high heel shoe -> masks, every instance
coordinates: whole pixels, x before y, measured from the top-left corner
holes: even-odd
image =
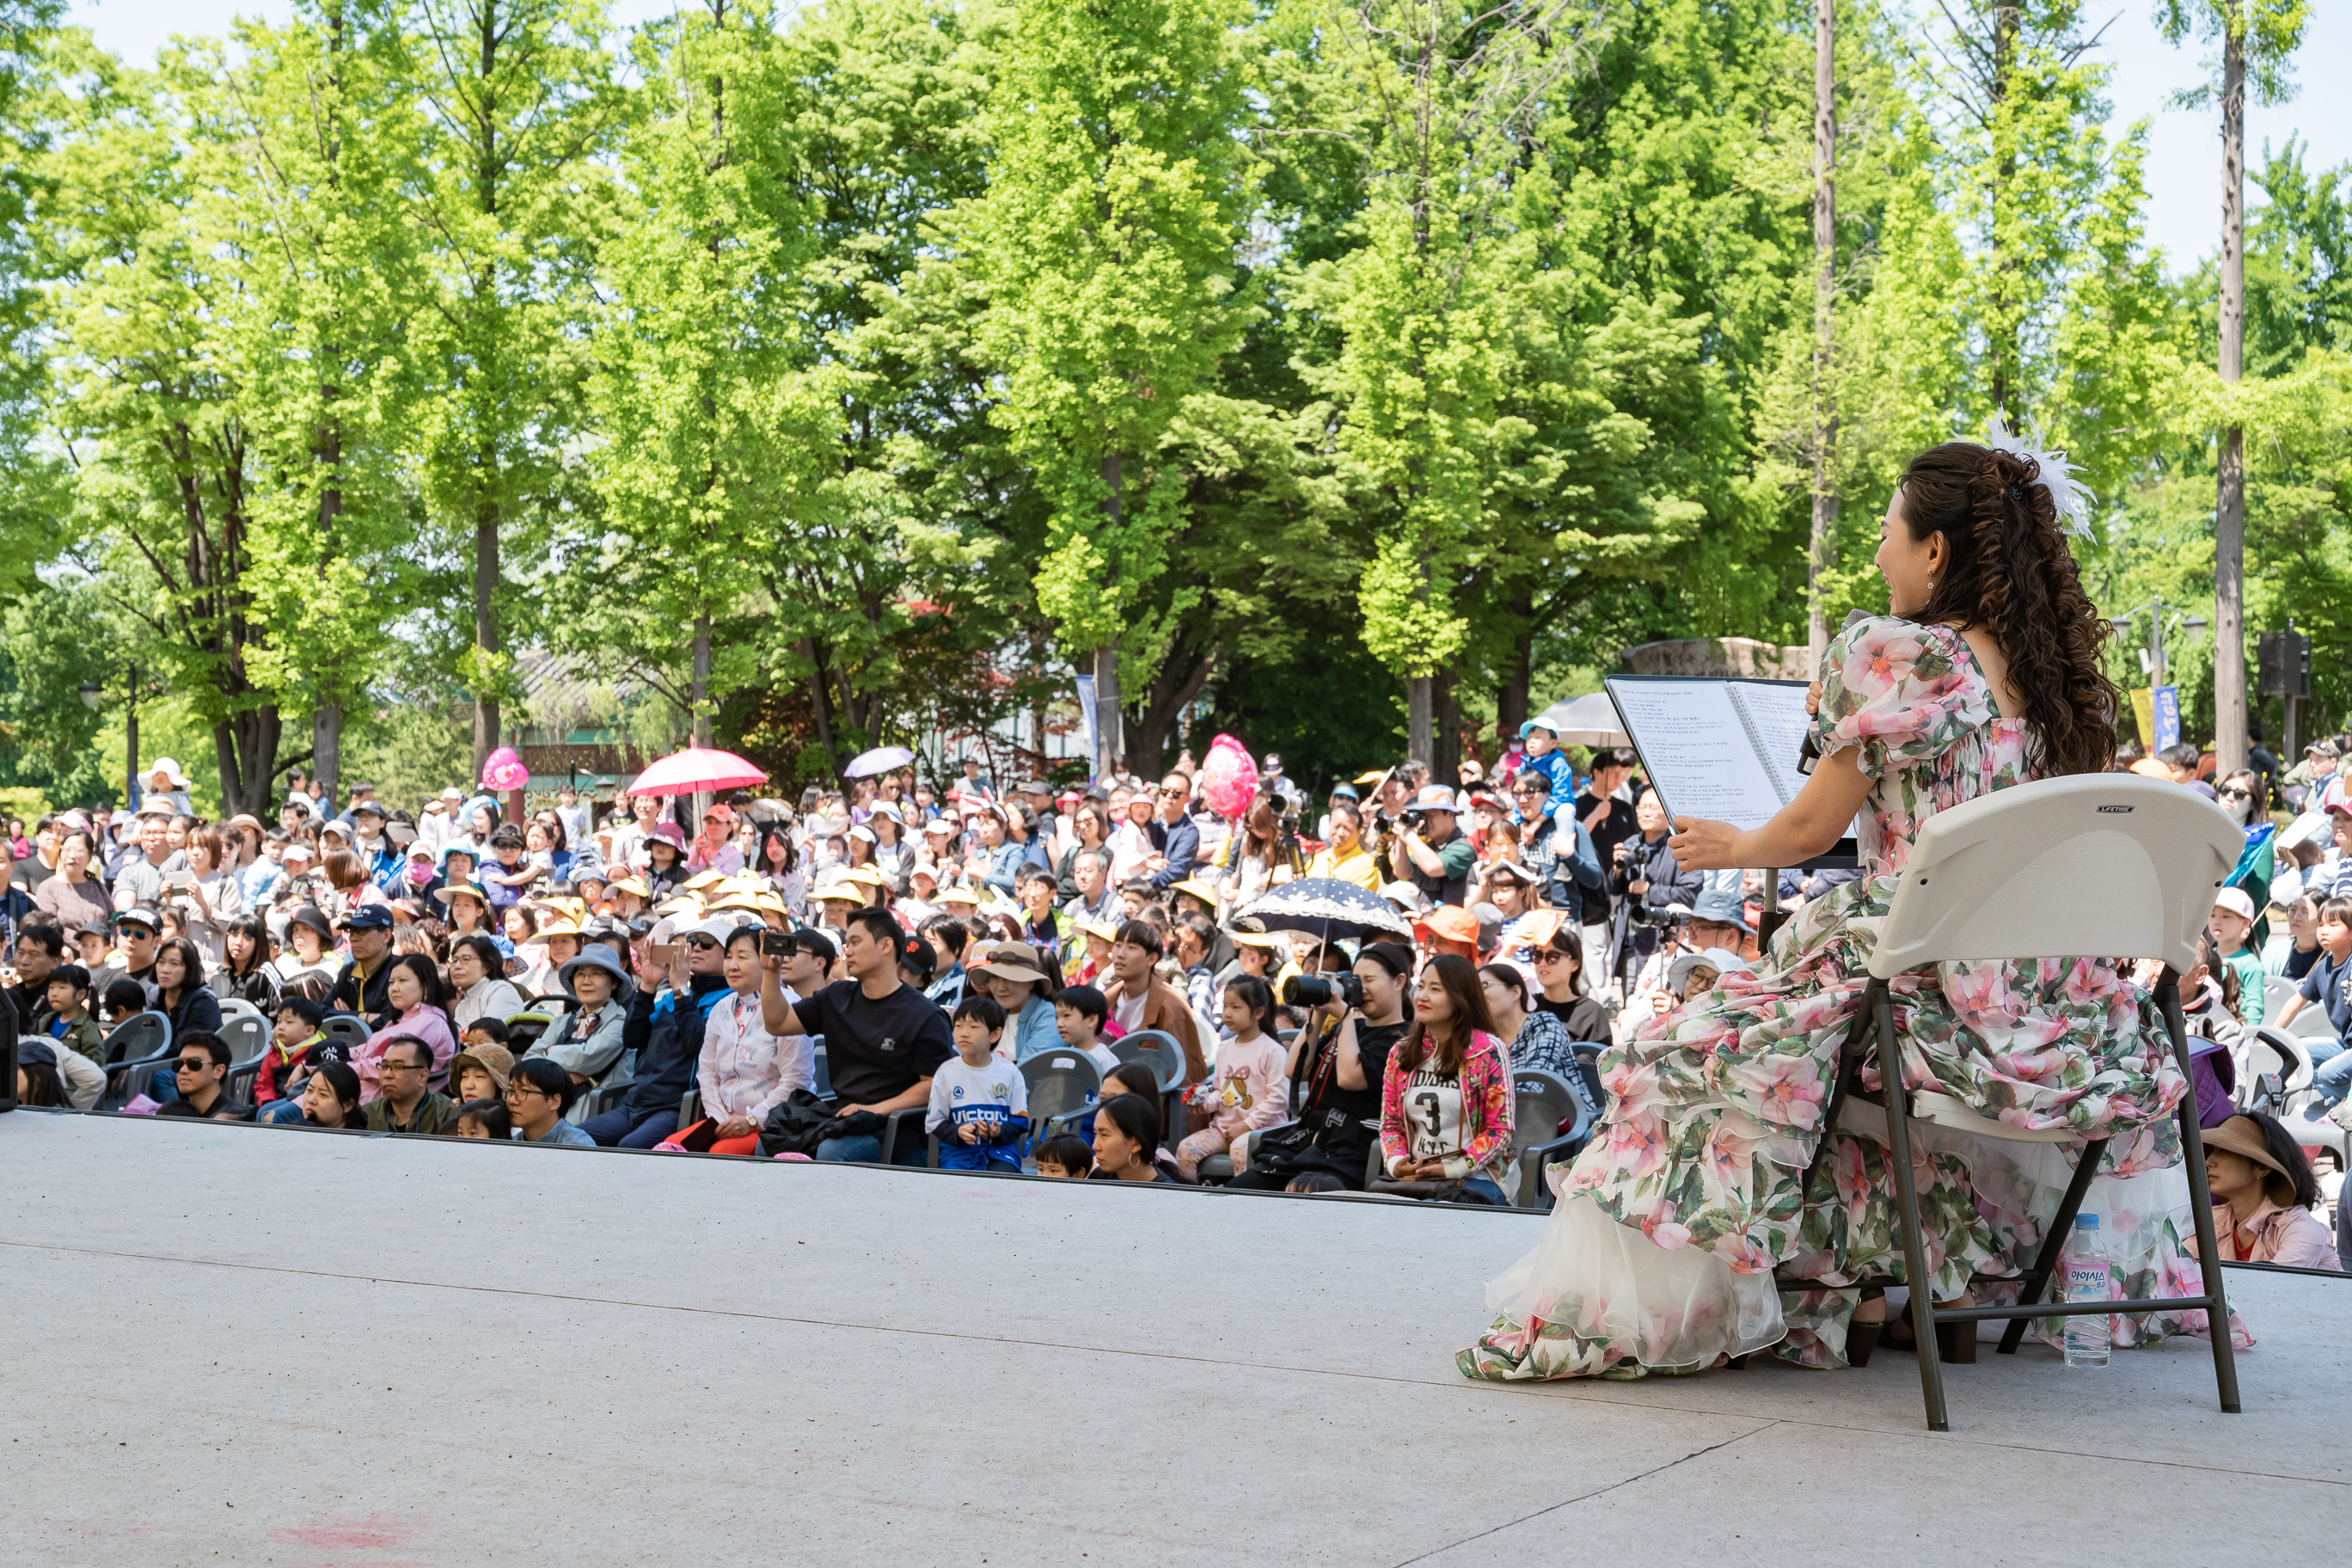
[[[1885,1324],[1884,1319],[1874,1322],[1850,1319],[1846,1337],[1846,1359],[1851,1367],[1860,1368],[1867,1365],[1880,1340]],[[1882,1287],[1868,1287],[1862,1290],[1858,1303],[1885,1299]]]

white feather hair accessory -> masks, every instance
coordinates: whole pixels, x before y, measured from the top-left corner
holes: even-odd
[[[2082,470],[2069,463],[2066,452],[2045,449],[2037,419],[2030,424],[2024,438],[2008,430],[2004,418],[1997,413],[1988,422],[1985,443],[1990,448],[2036,463],[2038,476],[2034,482],[2050,490],[2062,531],[2075,537],[2089,537],[2092,528],[2092,510],[2096,496],[2072,477]]]

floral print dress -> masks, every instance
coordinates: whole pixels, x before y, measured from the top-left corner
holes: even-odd
[[[1866,965],[1918,828],[1932,814],[2033,777],[2028,723],[2003,715],[1958,632],[1880,617],[1852,626],[1828,649],[1814,730],[1823,756],[1853,748],[1873,787],[1860,824],[1865,876],[1808,905],[1775,935],[1768,961],[1646,1026],[1600,1058],[1611,1102],[1603,1126],[1572,1166],[1552,1171],[1559,1201],[1537,1248],[1487,1289],[1496,1321],[1457,1361],[1465,1375],[1496,1380],[1697,1371],[1764,1346],[1804,1365],[1840,1366],[1858,1281],[1905,1277],[1887,1151],[1878,1142],[1838,1130],[1809,1198],[1804,1183],[1822,1133],[1843,1045],[1869,981]],[[2113,1138],[2087,1206],[2105,1214],[2125,1294],[2195,1293],[2196,1267],[2179,1242],[2190,1226],[2172,1110],[2185,1092],[2157,1005],[2104,959],[1947,963],[1891,983],[1906,1084],[1951,1095],[1978,1114],[2025,1128]],[[1935,1297],[1997,1296],[2029,1268],[2083,1143],[2009,1143],[1921,1123],[1912,1143]],[[2203,1320],[2184,1324],[2153,1315],[2115,1320],[2117,1343],[2143,1342]],[[1878,1088],[1874,1042],[1864,1058],[1863,1083]]]

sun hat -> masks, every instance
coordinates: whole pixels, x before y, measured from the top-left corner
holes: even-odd
[[[1720,947],[1696,952],[1686,951],[1677,955],[1668,966],[1667,987],[1672,995],[1679,996],[1692,972],[1702,965],[1716,969],[1719,977],[1738,972],[1745,972],[1748,967],[1744,960]]]
[[[1077,930],[1085,934],[1097,937],[1106,942],[1116,942],[1118,939],[1118,928],[1115,924],[1079,917],[1074,923]],[[1246,937],[1236,932],[1235,941],[1248,941]]]
[[[1489,863],[1486,868],[1489,878],[1499,872],[1508,873],[1520,882],[1528,886],[1535,886],[1541,880],[1534,870],[1515,858],[1500,858]]]
[[[1414,921],[1415,939],[1423,941],[1444,940],[1475,945],[1480,935],[1479,921],[1468,910],[1454,905],[1441,905],[1423,918]]]
[[[1423,897],[1417,885],[1410,881],[1401,880],[1385,884],[1379,889],[1382,898],[1404,912],[1418,913],[1424,908]]]
[[[1747,923],[1744,907],[1738,895],[1728,888],[1704,888],[1692,907],[1690,919],[1696,921],[1743,925]]]
[[[1167,889],[1171,893],[1184,893],[1202,901],[1213,910],[1218,907],[1220,901],[1218,892],[1216,889],[1195,879],[1189,879],[1174,883]]]
[[[517,945],[543,945],[549,939],[561,936],[580,938],[583,934],[578,925],[571,921],[560,921],[535,931]]]
[[[1046,982],[1045,964],[1034,946],[1024,942],[1004,942],[992,946],[986,962],[967,966],[969,973],[992,975],[1021,983],[1038,984]]]
[[[607,883],[606,892],[611,893],[629,892],[642,899],[650,897],[650,890],[638,875],[632,873]]]
[[[300,926],[313,931],[320,939],[322,943],[331,944],[334,935],[332,928],[324,913],[314,905],[306,904],[294,910],[287,919],[288,928]]]
[[[738,928],[734,921],[713,917],[682,928],[675,934],[680,942],[698,937],[710,941],[723,949]]]
[[[2226,910],[2251,922],[2257,917],[2251,897],[2240,888],[2229,887],[2217,891],[2213,906],[2217,910]]]
[[[193,787],[192,782],[182,771],[174,759],[165,756],[155,759],[140,776],[143,779],[152,778],[156,773],[163,773],[169,778],[175,789],[187,790]]]
[[[1405,814],[1412,815],[1437,811],[1460,816],[1460,808],[1454,791],[1444,784],[1430,784],[1423,787],[1412,802],[1403,808]]]
[[[493,1043],[468,1047],[453,1058],[448,1068],[448,1080],[453,1091],[461,1080],[464,1068],[469,1064],[479,1068],[492,1078],[501,1098],[509,1086],[515,1058],[513,1053],[505,1047]]]
[[[707,869],[686,879],[681,885],[684,890],[699,893],[718,886],[726,879],[724,874],[714,869]]]
[[[478,882],[468,881],[448,884],[434,890],[433,897],[446,903],[459,896],[468,896],[479,900],[487,910],[489,900],[486,889]]]
[[[938,889],[934,901],[940,904],[958,902],[970,903],[976,907],[982,902],[983,894],[967,884],[960,883]]]
[[[666,821],[656,826],[646,836],[648,842],[657,841],[668,844],[682,854],[688,846],[684,830],[677,824]]]
[[[842,901],[863,906],[869,901],[867,891],[856,883],[844,879],[838,878],[810,895],[818,902]]]
[[[920,831],[927,836],[935,832],[944,835],[952,835],[959,830],[956,824],[944,817],[935,817],[926,822]]]
[[[625,969],[610,946],[602,942],[590,942],[583,946],[579,955],[564,963],[557,972],[558,985],[567,993],[573,992],[572,976],[583,966],[595,967],[612,975],[615,980],[614,995],[616,1000],[626,1000],[634,988]]]
[[[840,874],[839,880],[845,883],[860,884],[878,890],[887,885],[887,879],[876,868],[870,865],[849,868]]]
[[[1260,931],[1235,930],[1228,933],[1236,945],[1269,950],[1282,950],[1289,944],[1286,933]],[[1115,940],[1115,932],[1109,928],[1093,928],[1081,921],[1081,929],[1099,929],[1108,940]]]
[[[2265,1196],[2282,1207],[2293,1205],[2294,1192],[2293,1179],[2270,1152],[2260,1125],[2245,1115],[2235,1115],[2201,1133],[2202,1141],[2207,1150],[2221,1149],[2249,1158],[2273,1173],[2264,1183]]]
[[[680,892],[656,908],[656,914],[661,916],[675,916],[679,915],[698,916],[702,910],[702,900],[693,893]]]

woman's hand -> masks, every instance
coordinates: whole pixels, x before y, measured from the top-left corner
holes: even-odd
[[[1823,689],[1822,681],[1817,679],[1809,685],[1806,699],[1806,710],[1810,716],[1818,716]]]
[[[720,1125],[716,1134],[719,1139],[731,1139],[746,1136],[756,1131],[755,1124],[747,1117],[736,1116],[729,1119]]]
[[[1737,852],[1741,831],[1728,823],[1689,817],[1675,818],[1675,832],[1666,841],[1677,865],[1685,869],[1707,870],[1736,868],[1744,864]]]

